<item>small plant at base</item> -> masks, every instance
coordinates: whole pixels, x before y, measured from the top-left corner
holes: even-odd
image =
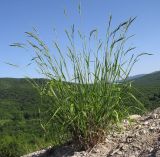
[[[135,19],[134,17],[122,23],[111,32],[111,25],[112,17],[110,17],[106,34],[105,39],[101,41],[98,37],[98,31],[95,29],[91,31],[88,38],[79,31],[77,33],[82,46],[80,51],[75,44],[75,29],[73,24],[70,32],[66,30],[65,32],[70,44],[67,47],[67,53],[63,53],[58,43],[54,41],[54,44],[57,54],[51,54],[51,52],[36,32],[25,32],[32,40],[28,40],[28,44],[34,49],[36,56],[31,60],[36,63],[40,71],[48,80],[45,86],[38,86],[35,81],[33,84],[38,90],[43,99],[42,98],[42,103],[49,104],[48,110],[42,113],[42,117],[41,125],[45,132],[51,134],[53,139],[58,144],[71,140],[80,149],[87,149],[92,147],[99,142],[102,141],[108,129],[113,125],[120,122],[133,110],[143,110],[143,106],[134,96],[131,92],[131,84],[127,79],[132,68],[139,58],[141,56],[147,53],[142,53],[136,56],[134,54],[130,55],[131,51],[135,49],[134,47],[128,49],[125,47],[126,43],[130,37],[127,36],[127,32],[130,26]],[[131,101],[134,101],[133,105],[130,105]],[[17,44],[11,46],[22,46]]]

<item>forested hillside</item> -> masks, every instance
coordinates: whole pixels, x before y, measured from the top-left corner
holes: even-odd
[[[40,97],[38,93],[26,79],[1,78],[0,81],[0,137],[1,135],[0,142],[0,157],[3,153],[5,157],[6,156],[11,156],[7,153],[11,153],[13,157],[14,156],[18,156],[27,152],[44,147],[45,143],[42,141],[44,132],[40,126],[39,119],[38,110],[41,106],[40,99]],[[36,83],[42,84],[44,80],[42,79],[36,79]]]
[[[133,82],[133,86],[139,91],[137,92],[136,93],[137,97],[141,98],[140,99],[145,105],[148,109],[153,109],[160,106],[160,73],[158,70],[157,72],[151,73],[143,76],[139,78],[135,78],[137,79],[132,80]]]

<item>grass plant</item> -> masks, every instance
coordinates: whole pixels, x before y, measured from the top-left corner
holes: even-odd
[[[135,55],[133,54],[135,47],[126,48],[127,41],[133,36],[127,36],[128,29],[135,19],[136,18],[130,18],[113,29],[111,28],[112,21],[112,17],[110,16],[105,36],[105,38],[100,39],[98,35],[98,31],[96,28],[89,33],[89,36],[84,35],[79,31],[77,31],[73,25],[70,30],[66,30],[65,33],[69,43],[64,51],[59,45],[62,43],[54,42],[54,52],[48,48],[46,44],[41,39],[36,31],[30,32],[26,32],[28,38],[27,43],[35,51],[35,56],[32,60],[37,66],[40,73],[44,75],[48,80],[44,86],[40,86],[33,82],[34,86],[38,89],[42,99],[42,104],[49,104],[49,107],[44,111],[39,111],[41,117],[43,118],[40,119],[41,125],[46,134],[51,134],[55,144],[64,143],[71,140],[79,149],[87,149],[92,147],[96,144],[104,139],[105,135],[112,127],[114,125],[119,123],[133,111],[140,111],[143,109],[143,105],[135,98],[131,91],[132,87],[131,83],[127,79],[134,65],[138,60],[140,56],[144,55],[145,53]],[[23,45],[16,43],[11,46],[23,47]],[[79,43],[78,47],[75,43],[75,39]]]

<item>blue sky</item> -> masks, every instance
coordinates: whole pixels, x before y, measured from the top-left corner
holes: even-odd
[[[153,56],[146,56],[142,58],[135,66],[130,75],[149,73],[155,71],[160,70],[160,10],[160,0],[91,0],[20,0],[1,0],[0,3],[0,77],[23,77],[26,75],[33,77],[37,77],[39,76],[35,70],[35,67],[25,68],[23,67],[29,62],[31,57],[33,53],[29,51],[25,51],[17,48],[10,47],[9,44],[16,42],[24,42],[26,38],[25,37],[24,32],[28,31],[32,31],[32,27],[36,27],[44,40],[50,45],[51,41],[55,38],[53,31],[55,27],[58,35],[59,41],[63,44],[65,44],[64,31],[65,28],[69,28],[71,24],[75,23],[75,27],[80,27],[85,33],[89,33],[93,28],[98,28],[101,34],[105,34],[105,27],[108,18],[111,13],[113,17],[113,25],[117,25],[121,22],[131,17],[137,16],[136,20],[132,26],[129,33],[131,34],[135,34],[135,37],[131,40],[131,44],[137,47],[136,52],[144,52],[153,53]],[[21,68],[15,68],[5,64],[2,62],[9,62],[15,64],[21,65]],[[78,14],[77,9],[79,2],[81,2],[82,14],[80,18]],[[67,15],[67,19],[64,15],[64,9],[66,9]]]

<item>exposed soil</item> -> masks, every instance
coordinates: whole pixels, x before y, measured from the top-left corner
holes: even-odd
[[[88,151],[76,152],[71,144],[68,144],[60,147],[50,148],[45,149],[47,150],[42,150],[34,153],[23,156],[24,157],[160,157],[160,108],[157,108],[157,109],[150,113],[142,117],[135,115],[130,117],[130,119],[135,120],[130,125],[126,119],[122,125],[123,129],[123,131],[119,132],[113,132],[113,133],[106,136],[106,140],[102,143],[97,144],[92,150]]]

